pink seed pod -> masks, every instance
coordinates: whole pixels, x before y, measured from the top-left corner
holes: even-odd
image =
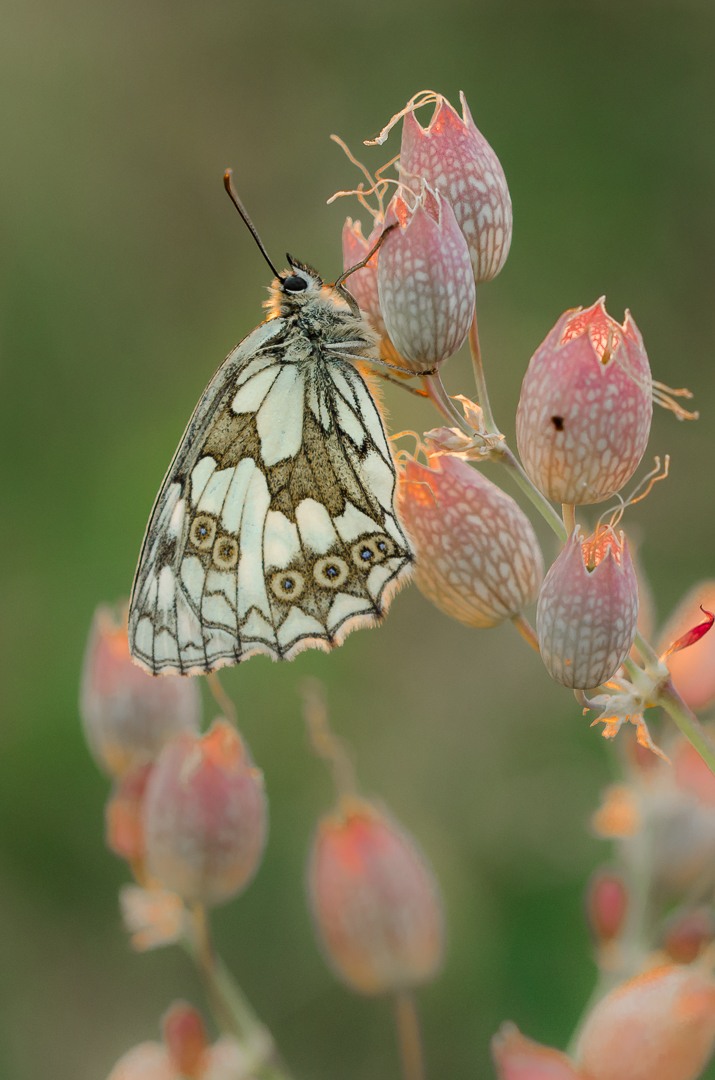
[[[667,656],[666,661],[676,689],[687,705],[695,712],[707,712],[715,702],[715,627],[693,644]],[[660,635],[657,651],[665,653],[674,642],[704,618],[701,608],[715,613],[715,580],[706,580],[696,585],[681,601]]]
[[[668,922],[663,934],[662,947],[672,961],[679,964],[689,964],[696,960],[706,945],[710,944],[715,938],[715,917],[710,907],[701,907],[680,912]]]
[[[379,250],[370,260],[366,266],[350,275],[346,286],[355,298],[364,316],[381,338],[387,337],[387,332],[380,308],[378,292],[377,271]],[[343,260],[343,269],[346,271],[364,259],[380,237],[384,227],[382,221],[376,221],[373,231],[367,239],[362,235],[361,221],[354,221],[348,217],[343,228],[342,238]]]
[[[118,782],[105,808],[106,832],[106,842],[109,849],[138,869],[143,862],[145,851],[144,828],[144,799],[147,785],[152,768],[150,762],[132,767]]]
[[[505,1022],[492,1040],[491,1046],[492,1054],[499,1080],[582,1080],[582,1074],[577,1071],[575,1065],[566,1055],[555,1049],[538,1043],[521,1034],[514,1023]]]
[[[434,977],[442,963],[444,932],[442,906],[435,877],[413,839],[400,826],[366,800],[354,798],[343,800],[338,812],[322,817],[315,833],[309,864],[307,883],[316,932],[330,966],[352,991],[370,995],[407,990]]]
[[[628,888],[622,875],[612,870],[599,870],[592,877],[586,889],[586,905],[588,920],[596,942],[600,944],[610,942],[619,936],[625,923],[630,901]]]
[[[468,249],[450,204],[424,184],[419,197],[402,187],[389,205],[384,225],[399,224],[387,236],[379,252],[378,271],[378,289],[380,306],[389,338],[409,369],[415,372],[426,372],[441,365],[459,350],[467,335],[475,309],[475,288]]]
[[[578,525],[547,574],[540,592],[537,610],[537,632],[542,658],[551,676],[562,685],[575,689],[591,689],[610,679],[618,670],[629,653],[635,637],[638,611],[638,590],[635,572],[624,533],[617,536],[610,526],[601,527],[585,541]]]
[[[160,678],[151,676],[132,662],[127,639],[126,606],[119,618],[110,607],[100,606],[95,613],[84,658],[81,686],[80,709],[86,738],[95,760],[104,771],[120,777],[135,764],[153,760],[166,742],[181,732],[198,732],[201,716],[201,698],[196,680],[169,676]]]
[[[539,490],[551,499],[567,505],[599,503],[617,493],[635,472],[647,445],[652,415],[652,388],[650,368],[642,337],[628,311],[622,326],[607,314],[602,297],[591,308],[566,311],[531,359],[523,384],[517,414],[517,444],[526,471]]]
[[[405,460],[400,476],[399,497],[402,519],[413,541],[416,554],[415,582],[422,593],[444,613],[468,626],[482,628],[492,627],[515,616],[536,599],[543,576],[543,562],[537,539],[529,520],[513,500],[479,472],[458,457],[447,454],[436,454],[429,457],[429,469],[410,457]]]
[[[202,1076],[205,1071],[207,1054],[209,1044],[205,1026],[201,1014],[197,1009],[183,1001],[177,1001],[164,1014],[161,1025],[164,1042],[171,1060],[180,1076],[193,1080]]]
[[[679,965],[666,965],[637,976],[608,993],[594,1008],[586,1020],[578,1040],[575,1056],[577,1065],[590,1080],[696,1080],[711,1055],[715,1038],[715,980],[703,970]]]
[[[150,778],[145,798],[145,838],[148,869],[152,876],[187,901],[198,901],[210,905],[223,903],[246,887],[256,872],[264,847],[267,830],[267,807],[262,774],[253,764],[247,749],[235,729],[224,720],[217,720],[203,737],[180,735],[163,749]]]
[[[412,108],[404,115],[400,161],[401,172],[406,183],[410,183],[412,177],[421,177],[451,203],[457,221],[466,239],[472,264],[474,277],[477,284],[492,280],[504,265],[510,248],[512,233],[512,205],[505,176],[497,155],[474,124],[465,96],[461,92],[463,118],[442,95],[437,94],[435,111],[427,128],[422,128]]]

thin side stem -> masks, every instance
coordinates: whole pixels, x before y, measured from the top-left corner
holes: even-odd
[[[669,677],[659,692],[658,703],[664,709],[697,751],[713,773],[715,775],[715,746],[699,722],[696,716],[683,701]]]
[[[540,649],[537,636],[534,630],[523,614],[520,613],[512,617],[512,621],[517,630],[524,639],[536,652],[540,654]]]
[[[291,1080],[291,1075],[280,1060],[272,1035],[256,1015],[247,999],[215,951],[212,940],[209,918],[205,905],[198,903],[193,905],[191,931],[184,943],[198,968],[205,986],[206,992],[220,1029],[237,1040],[249,1059],[248,1066],[249,1072],[261,1080]]]
[[[480,344],[479,340],[476,305],[469,333],[469,342],[472,359],[473,369],[477,392],[478,403],[482,409],[486,430],[491,434],[499,434],[499,430],[494,420],[490,405],[486,383],[483,370]]]
[[[562,516],[565,527],[569,536],[572,534],[576,526],[575,507],[574,505],[566,504],[562,504]]]
[[[475,433],[473,429],[459,412],[453,404],[444,386],[438,373],[423,378],[423,385],[429,398],[437,409],[448,422],[460,428],[468,437],[473,438]]]
[[[509,470],[515,481],[548,523],[552,529],[564,543],[568,538],[566,528],[561,518],[555,509],[545,496],[540,492],[529,478],[521,465],[509,447],[504,445],[499,454],[498,460]]]
[[[231,699],[221,684],[218,673],[214,671],[205,676],[213,697],[219,706],[225,719],[237,727],[237,715],[235,707]]]
[[[425,1074],[423,1053],[419,1019],[413,995],[407,991],[396,994],[395,1001],[395,1019],[401,1058],[403,1080],[424,1080]]]

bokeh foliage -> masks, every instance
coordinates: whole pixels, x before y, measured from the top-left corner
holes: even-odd
[[[466,93],[476,121],[502,158],[515,206],[514,245],[505,269],[479,296],[485,363],[496,413],[508,434],[528,357],[563,310],[606,294],[612,315],[630,307],[643,333],[656,378],[694,390],[704,419],[694,426],[656,415],[651,450],[673,454],[672,479],[633,512],[663,618],[691,582],[714,572],[712,305],[715,227],[715,12],[705,1],[427,0],[346,3],[227,0],[6,0],[0,44],[0,219],[2,223],[2,478],[0,814],[0,1075],[19,1080],[101,1078],[129,1045],[155,1035],[159,1015],[175,996],[203,1002],[195,976],[176,950],[132,957],[119,924],[115,890],[127,874],[102,845],[102,807],[108,790],[83,747],[76,707],[78,670],[94,605],[127,594],[151,502],[194,402],[223,355],[260,320],[266,269],[222,191],[221,174],[228,165],[274,259],[286,248],[331,276],[338,271],[341,221],[357,204],[325,207],[325,198],[357,177],[327,135],[337,131],[356,151],[417,88]],[[584,879],[608,850],[585,832],[585,821],[612,769],[606,747],[509,627],[478,633],[450,623],[411,589],[398,597],[384,628],[355,634],[331,657],[309,653],[280,668],[260,657],[225,677],[271,798],[272,831],[265,864],[250,891],[216,917],[220,946],[300,1078],[388,1079],[398,1068],[387,1005],[354,999],[335,984],[316,951],[303,898],[303,863],[313,822],[332,797],[327,775],[305,746],[295,685],[307,671],[327,681],[335,727],[351,742],[365,788],[383,798],[426,848],[445,887],[451,942],[445,973],[420,996],[432,1076],[489,1076],[487,1039],[505,1017],[539,1040],[564,1045],[594,980],[580,900]],[[419,402],[390,388],[386,393],[394,429],[432,427],[438,418]],[[472,393],[468,360],[458,357],[446,371],[451,392]],[[363,150],[373,167],[397,149],[396,135],[385,149]]]

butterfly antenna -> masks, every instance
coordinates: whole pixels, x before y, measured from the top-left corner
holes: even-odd
[[[232,170],[230,169],[224,173],[224,186],[233,203],[252,235],[266,261],[276,277],[280,278],[281,276],[271,260],[263,243],[260,238],[256,229],[246,211],[232,183]]]
[[[385,228],[373,247],[365,258],[347,270],[338,278],[334,284],[335,289],[341,287],[347,278],[356,271],[366,266],[370,260],[380,248],[384,240],[390,231],[397,227],[398,222],[395,222]]]

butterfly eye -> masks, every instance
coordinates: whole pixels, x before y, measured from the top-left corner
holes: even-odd
[[[238,545],[236,540],[229,537],[223,536],[216,540],[213,551],[213,561],[220,569],[225,570],[231,569],[236,565],[238,558]]]
[[[191,527],[190,534],[191,541],[197,549],[207,551],[213,547],[216,530],[216,524],[213,518],[205,514],[198,514],[194,520]]]
[[[271,580],[271,586],[274,593],[279,599],[285,602],[291,602],[297,600],[303,592],[304,588],[304,578],[298,571],[281,571],[274,574]]]
[[[283,279],[283,290],[289,292],[298,292],[303,291],[308,288],[308,283],[305,279],[298,275],[292,274]]]
[[[312,572],[319,585],[333,589],[338,588],[345,582],[349,575],[349,570],[348,566],[342,559],[335,557],[327,557],[317,561]]]

